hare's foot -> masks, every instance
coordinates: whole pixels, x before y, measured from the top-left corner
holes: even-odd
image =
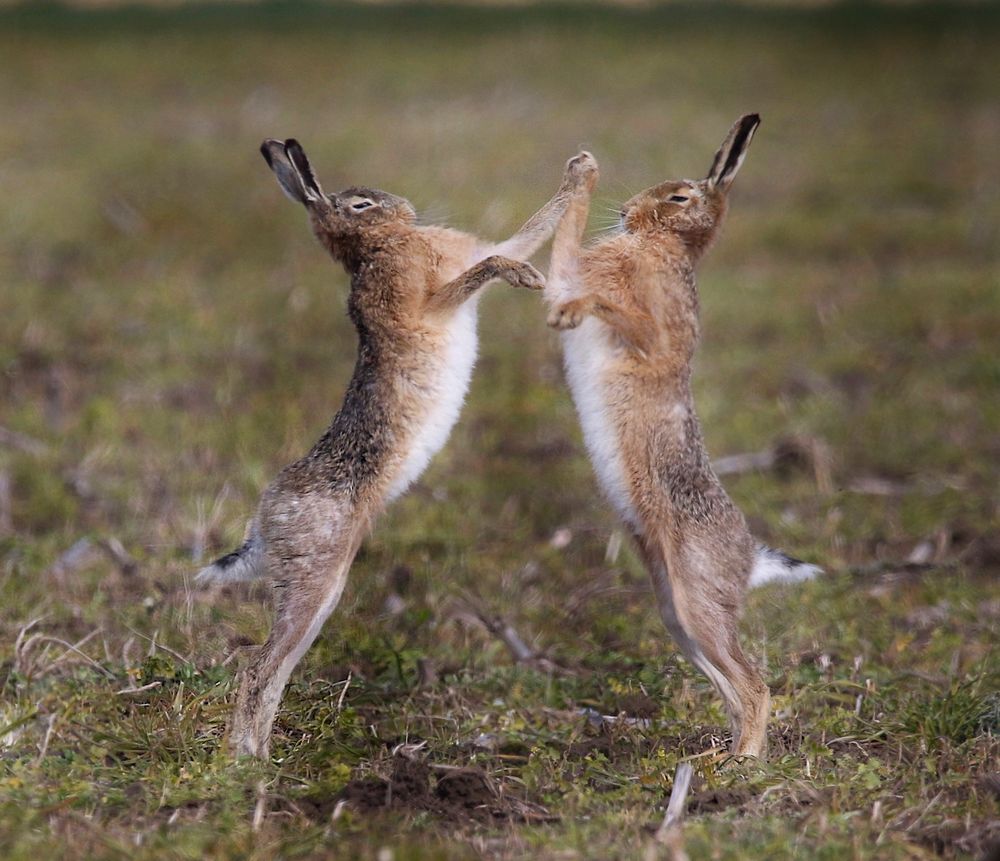
[[[544,290],[545,281],[544,276],[531,264],[519,261],[511,261],[498,271],[498,275],[505,280],[513,287],[534,290]]]
[[[582,151],[567,162],[565,173],[567,184],[574,188],[584,188],[589,192],[593,191],[599,177],[599,169],[597,161],[593,155],[586,151]]]
[[[569,300],[554,307],[548,317],[547,322],[550,327],[560,330],[566,330],[578,327],[593,308],[593,302],[588,298],[582,297]]]

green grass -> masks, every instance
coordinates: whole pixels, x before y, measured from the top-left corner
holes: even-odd
[[[999,836],[997,800],[984,778],[999,771],[1000,475],[1000,19],[992,8],[837,6],[816,11],[683,6],[625,11],[552,5],[522,9],[273,5],[85,13],[42,4],[0,10],[0,425],[42,445],[0,445],[0,854],[5,858],[381,858],[605,858],[658,857],[652,842],[678,762],[691,757],[697,776],[683,838],[690,858],[976,858]],[[725,479],[760,538],[825,566],[822,580],[751,594],[743,630],[775,694],[767,764],[727,762],[725,720],[707,682],[677,654],[655,615],[644,573],[627,545],[609,554],[618,527],[596,491],[561,374],[558,347],[536,298],[495,287],[482,304],[482,355],[463,420],[423,481],[385,516],[356,562],[343,603],[292,679],[267,764],[231,763],[222,748],[239,647],[263,640],[270,620],[265,590],[204,595],[190,585],[200,561],[237,543],[261,487],[318,436],[338,403],[353,362],[354,336],[344,314],[346,282],[310,237],[301,213],[282,198],[255,149],[265,136],[298,136],[329,188],[365,182],[408,196],[420,210],[491,237],[511,232],[554,188],[565,159],[585,144],[603,161],[600,195],[607,207],[661,178],[702,173],[733,118],[752,109],[765,118],[738,183],[727,228],[701,270],[704,337],[696,368],[697,401],[713,455],[759,450],[791,438],[830,457]],[[392,775],[394,747],[419,743],[429,765],[483,768],[507,812],[529,811],[528,820],[444,814],[432,804],[330,814],[348,781]],[[503,644],[475,620],[477,611],[506,620],[557,670],[515,666]],[[101,547],[119,540],[133,566]],[[648,719],[597,723],[592,713]],[[927,564],[905,562],[926,541]]]

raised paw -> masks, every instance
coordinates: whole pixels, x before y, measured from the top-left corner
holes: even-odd
[[[592,154],[586,151],[582,151],[567,162],[565,173],[567,178],[574,187],[586,187],[588,191],[592,191],[595,186],[599,176],[599,169],[597,161]]]
[[[545,283],[544,276],[531,264],[524,262],[514,262],[505,268],[500,274],[512,287],[539,290],[544,289]]]
[[[560,330],[568,330],[578,327],[590,310],[590,303],[587,299],[578,298],[566,302],[553,308],[548,316],[547,323],[550,327]]]

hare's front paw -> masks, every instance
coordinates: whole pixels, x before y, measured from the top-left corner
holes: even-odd
[[[553,308],[547,320],[549,326],[559,330],[566,330],[578,327],[590,310],[590,303],[588,299],[578,298],[566,302]]]
[[[592,154],[586,151],[582,151],[569,160],[566,166],[566,177],[576,187],[585,187],[590,191],[592,191],[599,177],[599,169],[597,161]]]
[[[507,267],[502,276],[512,287],[539,290],[544,289],[545,281],[544,276],[531,264],[524,262],[516,262]]]

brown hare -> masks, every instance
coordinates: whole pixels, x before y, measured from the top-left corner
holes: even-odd
[[[561,330],[567,376],[599,484],[636,539],[640,554],[649,570],[663,621],[689,659],[709,678],[724,699],[733,724],[735,754],[761,756],[765,750],[769,689],[739,644],[738,621],[746,588],[771,579],[800,579],[818,573],[817,568],[755,544],[740,513],[717,480],[705,449],[691,394],[691,361],[699,336],[695,265],[715,236],[726,209],[727,195],[760,121],[756,114],[740,118],[719,150],[706,179],[664,182],[636,195],[621,208],[621,232],[585,249],[581,243],[598,168],[592,157],[586,164],[588,179],[575,196],[556,232],[545,296],[551,307],[549,325]]]
[[[198,573],[200,583],[219,583],[266,578],[274,585],[276,617],[268,639],[242,674],[230,731],[230,747],[238,754],[267,756],[273,720],[289,676],[337,604],[354,557],[379,512],[414,481],[445,442],[463,404],[477,353],[476,310],[480,287],[498,277],[517,287],[542,289],[542,276],[523,260],[549,238],[583,176],[571,159],[557,194],[510,239],[494,245],[453,229],[416,225],[412,205],[398,196],[367,188],[352,188],[330,195],[323,192],[298,142],[267,140],[261,151],[288,197],[306,207],[314,234],[351,277],[348,310],[359,336],[358,358],[343,404],[327,430],[306,456],[285,468],[264,491],[242,546]]]

